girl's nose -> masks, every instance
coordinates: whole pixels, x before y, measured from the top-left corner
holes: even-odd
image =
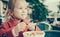
[[[23,13],[27,12],[27,10],[25,9],[23,9]]]
[[[24,9],[22,12],[23,13],[25,13]]]

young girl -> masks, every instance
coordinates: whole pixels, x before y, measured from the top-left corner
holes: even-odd
[[[2,25],[0,27],[0,37],[2,37],[2,35],[8,37],[14,37],[13,32],[12,34],[12,30],[15,28],[16,30],[17,26],[21,27],[19,23],[22,23],[23,22],[22,26],[24,23],[24,27],[21,28],[24,28],[17,31],[18,33],[18,37],[23,37],[23,34],[22,33],[27,31],[31,31],[32,29],[31,28],[29,25],[30,22],[27,22],[26,19],[25,19],[28,13],[29,8],[28,5],[25,0],[11,0],[8,2],[12,5],[8,6],[11,8],[9,8],[10,12],[9,13],[11,14],[9,14],[11,17],[9,21],[2,23]],[[40,31],[40,30],[37,26],[33,26],[35,27],[33,30]]]

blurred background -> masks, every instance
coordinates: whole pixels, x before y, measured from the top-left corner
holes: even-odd
[[[36,24],[41,30],[46,32],[46,36],[44,37],[60,37],[60,0],[26,0],[27,3],[29,3],[29,5],[32,10],[33,11],[29,11],[33,13],[29,14],[28,13],[27,19],[31,22],[36,23]],[[8,4],[9,0],[0,0],[0,25],[2,22],[6,22],[8,19],[8,15],[7,17],[5,13],[6,13],[8,9]]]

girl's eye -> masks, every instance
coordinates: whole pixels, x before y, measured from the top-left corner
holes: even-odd
[[[23,8],[18,8],[21,9]]]
[[[26,7],[32,9],[32,7],[28,6]]]
[[[29,8],[24,8],[27,9]]]

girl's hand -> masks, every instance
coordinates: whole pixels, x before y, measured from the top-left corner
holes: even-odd
[[[25,27],[26,29],[26,24],[23,22],[22,22],[18,24],[13,28],[12,32],[13,30],[13,34],[17,34],[17,36],[20,31],[24,31]]]
[[[34,31],[35,29],[35,25],[37,24],[33,23],[29,23],[28,25],[29,29],[30,30]]]

